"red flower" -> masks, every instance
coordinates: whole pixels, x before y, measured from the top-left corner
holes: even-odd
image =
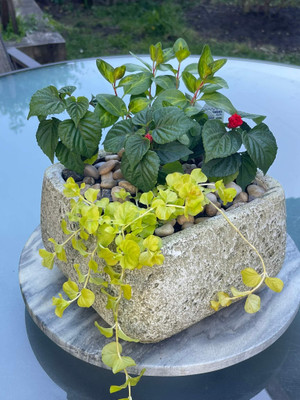
[[[148,134],[145,135],[145,139],[146,137],[151,143],[153,140],[153,139],[152,135],[148,133]]]
[[[240,115],[236,114],[233,114],[230,118],[229,116],[228,122],[229,122],[227,126],[232,129],[241,126],[243,123],[243,121]]]

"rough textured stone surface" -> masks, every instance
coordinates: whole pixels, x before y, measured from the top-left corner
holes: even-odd
[[[219,215],[209,220],[164,238],[162,251],[165,257],[163,266],[147,267],[134,271],[128,271],[126,279],[132,287],[132,299],[128,301],[124,300],[120,305],[120,321],[122,328],[128,335],[139,338],[143,342],[155,342],[174,335],[215,312],[210,307],[210,301],[217,291],[228,291],[232,285],[240,290],[244,289],[241,279],[240,271],[246,266],[262,271],[257,257],[222,217]],[[276,276],[281,268],[285,256],[286,226],[285,201],[283,189],[272,177],[258,175],[258,179],[266,190],[264,196],[231,211],[227,212],[228,217],[257,248],[263,257],[270,276]],[[48,168],[45,173],[42,196],[41,219],[42,237],[45,248],[53,250],[47,238],[52,237],[61,243],[65,238],[61,231],[60,224],[62,218],[68,210],[68,200],[62,194],[64,181],[61,176],[62,166],[58,164]],[[81,263],[83,270],[87,267],[70,246],[67,250],[68,263],[57,261],[57,265],[65,275],[76,281],[77,277],[72,264]],[[113,324],[112,311],[105,309],[106,299],[99,289],[92,287],[97,294],[94,308],[108,323]]]

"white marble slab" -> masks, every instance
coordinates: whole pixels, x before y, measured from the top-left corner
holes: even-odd
[[[138,373],[142,368],[146,368],[146,375],[157,376],[173,376],[190,375],[208,372],[224,368],[245,360],[264,350],[283,334],[290,324],[298,311],[300,300],[300,254],[292,239],[288,237],[285,263],[279,275],[285,284],[284,290],[279,294],[266,289],[261,292],[262,307],[258,313],[251,315],[244,312],[243,302],[237,303],[219,312],[171,338],[155,344],[144,344],[123,342],[123,354],[133,357],[138,366],[130,368],[132,373]],[[55,265],[52,271],[41,266],[41,261],[37,251],[42,245],[39,226],[33,233],[26,244],[21,255],[19,269],[19,277],[22,294],[30,315],[43,332],[58,345],[76,357],[95,365],[106,368],[101,361],[101,348],[110,341],[102,336],[94,326],[94,321],[98,321],[100,325],[106,325],[93,309],[83,309],[74,304],[66,310],[62,319],[55,316],[52,304],[52,297],[57,296],[61,289],[63,283],[66,279]]]

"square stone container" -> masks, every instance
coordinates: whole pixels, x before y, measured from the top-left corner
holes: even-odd
[[[245,290],[241,277],[241,270],[250,267],[262,272],[261,264],[256,254],[240,237],[221,215],[219,215],[163,239],[162,252],[166,258],[162,266],[144,267],[140,270],[128,271],[126,275],[126,282],[132,286],[132,297],[129,301],[124,299],[120,304],[119,319],[122,329],[126,334],[143,342],[158,342],[179,332],[207,317],[215,312],[210,306],[210,302],[218,291],[229,292],[231,286]],[[277,275],[283,265],[286,241],[286,217],[284,192],[280,184],[271,177],[258,174],[256,179],[266,190],[265,195],[227,213],[229,218],[258,250],[264,259],[268,274],[273,277]],[[64,182],[61,174],[64,167],[60,164],[54,164],[45,171],[42,191],[41,218],[42,239],[46,250],[53,251],[52,244],[47,240],[52,237],[60,244],[66,238],[59,225],[69,209],[69,200],[63,196]],[[87,271],[87,260],[79,255],[69,244],[66,249],[68,263],[56,260],[56,264],[65,275],[78,283],[77,275],[73,267],[73,263],[80,263],[82,271]],[[90,284],[89,288],[95,292],[96,298],[93,307],[107,323],[113,324],[112,311],[106,309],[106,296],[101,293],[98,285]]]

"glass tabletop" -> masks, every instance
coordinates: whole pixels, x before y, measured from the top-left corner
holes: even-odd
[[[2,298],[0,305],[2,320],[0,327],[1,343],[1,398],[15,400],[60,399],[116,399],[121,396],[108,395],[109,384],[118,384],[122,378],[103,369],[92,366],[69,355],[49,340],[35,325],[27,313],[20,293],[18,281],[18,260],[25,242],[39,223],[40,199],[43,172],[50,162],[37,146],[35,136],[38,121],[34,119],[27,120],[29,99],[36,90],[51,84],[56,86],[77,85],[76,95],[87,95],[110,92],[110,87],[97,70],[95,59],[67,62],[14,73],[0,77],[0,111],[1,207],[2,213],[0,233],[1,246]],[[297,117],[299,113],[300,83],[300,67],[245,60],[229,59],[223,70],[223,77],[227,80],[230,89],[225,93],[240,110],[267,115],[266,122],[277,139],[279,150],[277,159],[268,173],[281,182],[286,192],[288,232],[300,249],[300,185],[298,161],[300,146],[300,138]],[[300,313],[283,336],[270,347],[255,357],[234,366],[214,372],[194,376],[170,378],[155,377],[144,377],[134,391],[134,400],[161,399],[216,399],[295,400],[300,398],[299,360],[300,352]],[[110,57],[108,61],[114,66],[133,61],[127,57]]]

